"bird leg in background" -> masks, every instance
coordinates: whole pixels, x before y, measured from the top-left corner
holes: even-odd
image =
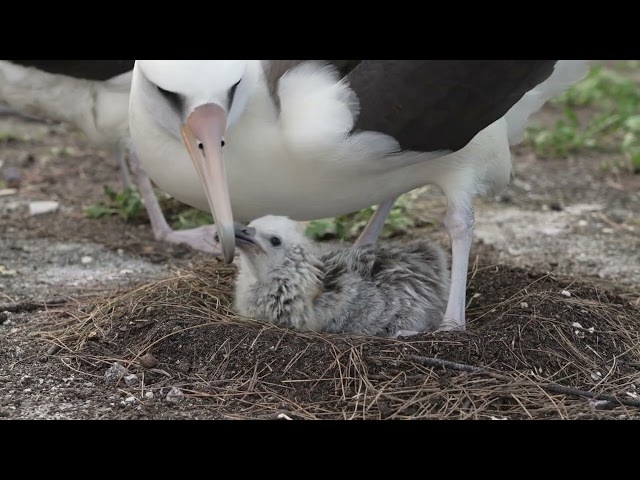
[[[387,219],[395,203],[399,197],[396,197],[379,205],[360,236],[355,243],[356,248],[376,243]]]
[[[465,313],[467,277],[469,258],[474,232],[474,215],[472,201],[469,199],[463,202],[454,204],[450,201],[444,223],[451,240],[452,248],[451,283],[449,297],[444,319],[439,331],[460,330],[465,331]]]
[[[11,116],[18,117],[24,120],[31,122],[43,122],[43,119],[32,116],[15,110],[9,107],[0,106],[0,116]]]
[[[216,255],[220,255],[221,251],[218,245],[214,240],[216,231],[215,225],[208,225],[192,229],[176,231],[171,229],[164,216],[157,198],[153,190],[150,179],[143,170],[139,162],[132,146],[129,146],[130,159],[137,182],[138,187],[149,218],[154,236],[156,240],[176,244],[183,244],[197,250]]]
[[[124,148],[119,144],[118,146],[114,148],[114,153],[121,172],[122,179],[123,185],[125,189],[131,187],[132,185],[129,168],[126,160],[124,152]]]

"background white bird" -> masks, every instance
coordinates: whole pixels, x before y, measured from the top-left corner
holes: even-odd
[[[112,150],[121,169],[124,185],[129,186],[131,182],[125,156],[125,152],[129,142],[128,115],[128,105],[134,60],[0,60],[0,103],[19,113],[68,123],[85,134],[88,140],[97,147]]]

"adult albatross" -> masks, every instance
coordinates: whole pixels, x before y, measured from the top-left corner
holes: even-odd
[[[130,100],[130,132],[140,160],[147,174],[162,188],[181,201],[213,214],[226,262],[234,258],[234,219],[244,222],[269,214],[287,216],[296,220],[310,220],[349,213],[376,204],[380,205],[359,243],[375,242],[391,206],[399,195],[426,184],[437,184],[449,200],[444,223],[452,242],[451,287],[442,330],[465,330],[465,291],[469,255],[473,237],[473,196],[495,193],[507,187],[512,176],[510,145],[521,140],[528,117],[548,100],[587,74],[588,61],[522,60],[344,60],[340,61],[272,60],[136,60]]]

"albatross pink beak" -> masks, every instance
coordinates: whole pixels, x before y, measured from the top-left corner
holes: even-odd
[[[202,182],[212,215],[213,215],[225,261],[230,264],[233,260],[235,249],[235,239],[234,224],[222,151],[222,144],[226,130],[227,119],[224,109],[217,105],[210,103],[198,107],[192,112],[182,130],[183,140]]]

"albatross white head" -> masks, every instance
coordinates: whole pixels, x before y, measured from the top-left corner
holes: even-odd
[[[226,131],[241,115],[247,104],[251,86],[246,77],[249,60],[138,60],[136,67],[143,76],[142,87],[149,100],[148,105],[160,125],[172,135],[182,139],[200,177],[217,229],[225,261],[229,263],[233,262],[235,247],[234,226],[223,156]]]

